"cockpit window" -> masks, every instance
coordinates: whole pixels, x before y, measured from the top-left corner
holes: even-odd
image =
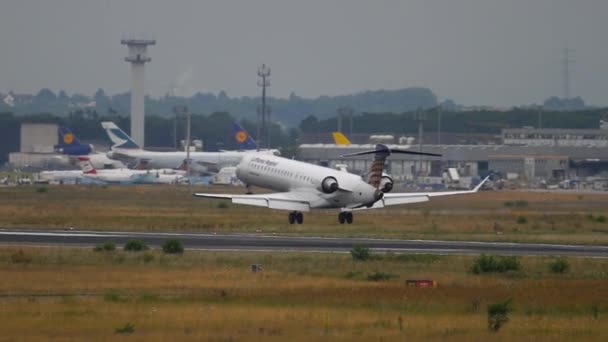
[[[274,150],[273,153],[273,155],[278,156],[282,155],[281,154],[279,150]]]

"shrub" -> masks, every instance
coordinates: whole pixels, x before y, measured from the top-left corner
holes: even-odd
[[[97,251],[113,251],[116,249],[116,245],[114,242],[110,241],[106,242],[105,243],[96,245],[96,246],[94,250]]]
[[[46,187],[37,187],[36,189],[36,193],[46,193],[48,192],[48,188]]]
[[[588,218],[592,221],[599,223],[606,223],[607,221],[607,220],[606,216],[602,215],[595,216],[593,215],[589,215]]]
[[[496,272],[501,273],[520,270],[521,266],[520,262],[518,258],[514,256],[499,256],[485,255],[483,254],[476,258],[470,270],[475,274]]]
[[[382,272],[376,272],[369,275],[368,275],[367,279],[371,281],[387,281],[392,278],[395,277],[394,275]]]
[[[223,201],[219,203],[218,203],[217,207],[221,209],[226,209],[230,207],[228,203],[224,201]]]
[[[115,329],[115,333],[118,334],[130,334],[134,333],[135,329],[135,325],[129,322],[123,326]]]
[[[518,225],[519,224],[526,224],[527,222],[527,218],[524,216],[518,216],[516,221]]]
[[[31,262],[32,261],[32,257],[24,252],[21,249],[11,255],[11,260],[13,263],[17,263],[26,264]]]
[[[179,254],[183,253],[184,249],[181,241],[176,239],[168,239],[170,240],[166,240],[162,247],[162,248],[165,253],[174,254]]]
[[[146,264],[147,263],[151,262],[154,258],[153,254],[147,253],[145,255],[144,253],[143,260]]]
[[[139,240],[128,240],[123,249],[126,251],[141,251],[148,250],[149,248],[143,241]]]
[[[564,258],[558,258],[551,262],[549,266],[551,272],[556,273],[564,273],[568,271],[569,269],[569,265],[568,261]]]
[[[512,311],[510,298],[508,301],[491,304],[488,304],[487,310],[488,328],[492,331],[497,332],[508,320],[508,314]]]
[[[371,255],[370,256],[369,248],[365,247],[366,246],[359,244],[355,244],[357,245],[354,245],[350,252],[354,261],[364,261],[369,259]]]
[[[524,200],[518,200],[516,201],[508,201],[504,202],[504,206],[510,208],[524,208],[528,207],[528,201]]]

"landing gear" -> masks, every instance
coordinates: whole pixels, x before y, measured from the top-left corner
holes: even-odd
[[[338,220],[340,224],[345,224],[343,223],[352,224],[353,220],[353,216],[352,212],[340,212],[338,216]]]
[[[302,224],[303,222],[303,214],[300,212],[295,211],[289,213],[288,220],[289,224],[295,224],[293,223]]]

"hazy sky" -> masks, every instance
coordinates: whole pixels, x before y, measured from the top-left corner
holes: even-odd
[[[571,91],[593,105],[608,105],[608,0],[406,0],[399,1],[361,0],[242,1],[164,0],[128,1],[58,0],[2,0],[0,7],[0,91],[34,92],[43,87],[92,95],[99,86],[111,94],[128,90],[130,86],[130,67],[123,59],[128,49],[119,43],[121,37],[141,34],[158,40],[149,50],[152,62],[146,66],[146,92],[154,96],[166,93],[172,84],[179,86],[177,93],[189,95],[196,91],[227,91],[229,96],[258,95],[256,68],[266,62],[272,69],[270,95],[286,98],[292,91],[303,97],[345,94],[371,89],[393,89],[416,86],[430,87],[442,100],[449,97],[462,104],[510,105],[539,103],[549,96],[562,94],[561,49],[566,46],[575,49]]]

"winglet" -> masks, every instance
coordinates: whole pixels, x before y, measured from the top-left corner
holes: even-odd
[[[489,180],[492,175],[491,173],[490,175],[486,176],[472,191],[472,192],[476,192],[480,190],[484,183],[485,183]]]

